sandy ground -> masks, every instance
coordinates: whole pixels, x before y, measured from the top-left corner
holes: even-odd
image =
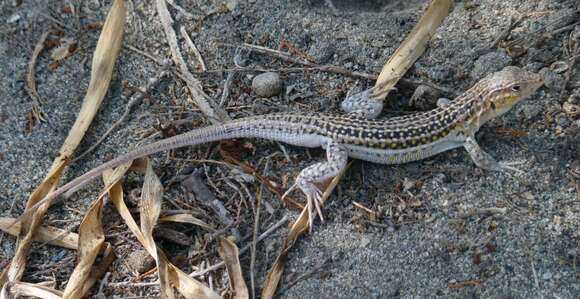
[[[482,0],[458,2],[437,32],[424,55],[405,76],[418,81],[432,82],[460,94],[484,75],[512,64],[546,75],[546,84],[536,95],[500,119],[490,122],[476,135],[481,145],[498,160],[521,162],[522,175],[486,172],[476,168],[460,148],[421,162],[389,167],[358,161],[349,169],[325,210],[326,222],[317,226],[313,233],[301,239],[289,257],[279,296],[285,298],[580,298],[580,205],[579,200],[580,140],[578,116],[564,113],[563,103],[580,104],[578,68],[572,70],[570,78],[557,67],[570,56],[565,50],[573,27],[533,40],[536,30],[554,31],[553,22],[564,19],[564,26],[580,21],[578,1],[550,0],[523,1]],[[31,191],[40,182],[76,116],[89,80],[91,55],[100,32],[86,26],[103,20],[111,1],[84,1],[78,14],[68,13],[60,1],[1,1],[0,8],[0,209],[3,215],[19,215]],[[286,44],[320,64],[336,65],[363,72],[377,73],[421,15],[427,1],[334,1],[338,15],[322,1],[228,1],[174,1],[188,13],[170,8],[178,25],[187,28],[211,72],[197,74],[208,94],[219,99],[234,59],[236,47],[246,42],[276,49]],[[281,95],[266,99],[256,98],[250,83],[258,71],[236,71],[227,103],[231,118],[277,111],[336,111],[349,90],[371,87],[372,81],[316,71],[289,71],[295,66],[263,55],[243,53],[246,67],[277,69],[286,85]],[[174,77],[164,79],[132,113],[130,119],[93,152],[67,169],[66,181],[112,157],[144,143],[206,124],[188,100],[184,84]],[[122,113],[132,86],[142,87],[161,70],[157,64],[124,48],[117,64],[111,89],[80,150],[88,149]],[[239,208],[238,192],[223,182],[223,177],[236,177],[228,167],[188,163],[181,158],[223,159],[205,146],[156,155],[156,171],[165,182],[190,169],[202,169],[211,189],[234,216]],[[48,121],[30,127],[31,100],[25,90],[26,67],[36,42],[44,31],[61,26],[62,36],[76,39],[78,49],[54,69],[49,49],[40,55],[36,71],[38,89]],[[148,1],[131,1],[124,43],[161,58],[169,58],[169,50],[153,4]],[[241,157],[271,177],[293,177],[304,167],[323,158],[323,151],[284,147],[293,162],[287,162],[279,145],[265,141],[251,141],[256,150]],[[56,286],[62,288],[74,266],[75,252],[37,244],[31,256],[24,281],[36,282],[56,279]],[[205,232],[186,226],[182,231],[195,242],[189,247],[160,239],[161,247],[187,271],[202,260],[218,262],[215,242],[200,246]],[[129,280],[134,274],[122,272],[130,253],[140,248],[111,209],[107,210],[109,240],[115,244],[119,260],[114,263],[110,283]],[[99,187],[95,184],[51,209],[46,223],[74,230]],[[260,286],[286,234],[285,227],[258,245],[255,275]],[[384,117],[435,106],[433,100],[410,104],[414,86],[400,86],[389,96]],[[277,196],[264,191],[265,207],[261,221],[261,232],[285,215],[296,216],[298,211],[284,207]],[[493,45],[494,40],[519,16],[526,17],[513,29],[509,39],[523,38],[526,51],[517,56]],[[150,297],[158,293],[155,287],[124,288],[105,286],[105,295]],[[238,230],[243,237],[251,233],[254,221],[251,207],[242,204]],[[187,197],[178,185],[166,186],[167,209],[176,209]],[[4,266],[14,249],[14,238],[3,236],[0,248],[0,265]],[[215,286],[224,287],[226,274],[220,270],[211,277]],[[209,209],[195,208],[206,221],[219,225]],[[126,189],[139,189],[139,176],[130,176]],[[372,219],[353,202],[378,212],[379,218]],[[250,259],[248,253],[241,260],[248,283]],[[252,193],[260,187],[258,182],[244,184]],[[193,71],[196,66],[194,56],[185,50]],[[189,119],[184,126],[171,124],[180,119]],[[56,25],[47,15],[57,18],[62,25]]]

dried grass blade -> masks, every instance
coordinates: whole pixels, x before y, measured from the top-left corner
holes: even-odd
[[[220,237],[219,241],[220,245],[218,251],[223,260],[224,260],[229,277],[231,287],[234,293],[232,298],[239,299],[245,299],[249,298],[249,294],[248,289],[245,282],[243,278],[241,267],[239,259],[239,251],[237,246],[231,241],[225,238]]]
[[[46,299],[62,299],[62,292],[48,287],[36,284],[20,282],[18,282],[11,284],[10,291],[21,296],[31,296]]]
[[[375,84],[373,97],[377,98],[384,99],[393,88],[398,81],[418,58],[422,55],[426,48],[428,42],[448,14],[452,3],[452,0],[434,0],[411,32],[405,39],[384,66]]]
[[[157,249],[152,236],[145,236],[144,231],[151,231],[159,215],[157,203],[153,202],[146,203],[145,201],[153,201],[152,195],[158,196],[160,201],[161,195],[159,188],[160,184],[153,182],[159,180],[155,175],[148,163],[143,163],[143,161],[136,161],[130,168],[142,170],[146,168],[146,176],[145,183],[149,185],[143,189],[143,193],[151,191],[148,198],[145,198],[142,206],[147,205],[141,212],[142,216],[149,219],[142,219],[141,224],[145,223],[144,229],[137,224],[126,205],[124,201],[122,187],[119,185],[113,186],[110,191],[110,195],[111,201],[131,231],[152,257],[156,258],[157,267],[160,274],[160,282],[164,285],[172,285],[186,298],[220,298],[220,296],[206,286],[192,278],[169,262],[163,253]],[[165,292],[165,296],[173,296],[172,292]],[[106,176],[111,172],[103,174]],[[157,212],[157,216],[152,214]]]
[[[102,212],[104,205],[104,191],[99,196],[93,203],[87,212],[79,228],[78,262],[66,286],[63,297],[64,299],[85,297],[86,293],[98,278],[94,274],[94,263],[100,251],[105,251],[105,258],[99,263],[102,269],[106,269],[114,258],[110,245],[104,242],[105,238],[104,232],[102,226]],[[111,176],[104,176],[105,183],[107,192],[119,184],[119,181],[129,169],[132,163],[126,163],[115,169]]]
[[[263,286],[262,291],[261,298],[273,298],[277,288],[283,272],[286,259],[289,252],[300,236],[307,232],[309,224],[308,221],[308,209],[306,206],[302,211],[298,218],[291,227],[282,249],[269,271]],[[334,177],[328,185],[322,197],[322,205],[327,200],[339,182],[346,170],[350,168],[352,162],[350,162],[344,170],[338,175]]]
[[[175,215],[170,215],[159,218],[159,222],[168,222],[187,223],[199,226],[211,232],[216,232],[215,228],[203,221],[195,217],[190,214],[173,214]]]
[[[0,279],[2,287],[1,296],[7,295],[3,282],[8,281],[14,282],[20,279],[25,269],[26,262],[35,231],[40,225],[51,202],[47,202],[39,206],[36,210],[31,208],[55,188],[66,165],[74,151],[81,141],[96,113],[108,88],[112,75],[113,68],[120,49],[125,25],[125,16],[126,12],[123,0],[115,0],[107,17],[94,54],[89,87],[77,118],[59,152],[59,156],[54,161],[45,179],[36,189],[30,197],[27,203],[27,208],[22,220],[23,225],[17,243],[16,253],[7,271],[3,271],[3,275]]]
[[[78,234],[54,227],[50,226],[40,226],[35,233],[33,240],[39,242],[61,247],[76,250],[78,243]],[[17,236],[20,231],[21,227],[19,220],[15,218],[7,217],[0,217],[0,229],[9,234],[15,236]]]
[[[160,181],[154,172],[150,163],[148,163],[141,195],[140,215],[141,231],[145,242],[143,245],[156,261],[157,265],[159,280],[160,284],[161,298],[174,298],[174,294],[169,282],[168,267],[166,259],[162,252],[156,246],[153,236],[153,230],[158,220],[161,209],[162,186]]]

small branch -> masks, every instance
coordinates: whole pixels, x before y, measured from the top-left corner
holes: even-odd
[[[378,80],[378,74],[353,71],[346,68],[338,66],[326,65],[323,66],[306,60],[293,57],[288,53],[264,47],[250,44],[244,44],[243,47],[257,53],[271,56],[287,62],[299,64],[309,67],[310,70],[317,70],[325,72],[334,73],[356,78],[359,78],[371,80]],[[439,86],[433,83],[410,79],[402,78],[398,80],[403,84],[416,86],[421,85],[426,85],[439,90],[447,94],[455,96],[456,92],[444,87]],[[305,70],[303,67],[296,70]],[[294,71],[294,69],[290,69],[288,70]]]
[[[163,27],[172,55],[172,59],[180,71],[180,78],[185,81],[191,94],[192,100],[210,121],[215,124],[222,123],[230,119],[226,112],[215,104],[214,100],[203,91],[201,84],[188,69],[185,61],[178,46],[176,34],[172,26],[173,25],[173,21],[167,7],[167,4],[165,0],[156,0],[157,11]]]
[[[230,94],[230,90],[233,80],[235,73],[234,71],[230,72],[229,72],[225,82],[224,85],[222,94],[219,105],[220,107],[224,107],[225,103],[226,105]]]
[[[272,233],[283,225],[288,221],[288,216],[284,216],[283,218],[258,237],[257,242],[260,242],[267,237]],[[190,272],[190,276],[195,278],[196,277],[204,275],[209,272],[213,271],[220,268],[224,266],[224,262],[223,261],[214,265],[202,270],[191,273]],[[240,250],[240,255],[244,254],[246,251],[250,249],[251,245],[252,244],[249,244],[245,246]]]
[[[205,63],[201,55],[201,54],[189,36],[189,35],[183,26],[180,27],[180,32],[183,36],[184,37],[186,42],[191,49],[193,53],[196,57],[198,61],[200,68],[202,72],[206,72],[207,70]]]
[[[250,276],[251,294],[251,298],[255,298],[255,268],[256,250],[258,239],[257,241],[259,230],[260,217],[261,205],[262,193],[264,185],[263,183],[259,186],[259,190],[256,196],[256,201],[254,215],[254,223],[251,246],[250,268]]]

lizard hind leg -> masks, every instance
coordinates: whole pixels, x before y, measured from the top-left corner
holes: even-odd
[[[295,182],[282,197],[283,198],[289,194],[293,190],[298,188],[303,192],[306,197],[307,206],[309,215],[309,225],[311,231],[317,214],[323,222],[323,217],[321,209],[322,201],[322,192],[316,185],[316,183],[320,183],[326,180],[334,177],[343,171],[346,166],[348,155],[346,149],[337,142],[331,141],[326,144],[327,161],[314,164],[302,170],[297,177]]]

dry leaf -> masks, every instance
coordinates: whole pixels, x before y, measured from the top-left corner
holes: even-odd
[[[45,243],[52,245],[76,250],[78,243],[78,234],[54,227],[50,226],[40,226],[34,234],[34,241]],[[9,217],[0,217],[0,230],[4,231],[13,236],[17,236],[21,228],[20,222],[17,219]]]
[[[61,41],[61,45],[58,47],[53,49],[52,53],[51,54],[51,58],[56,62],[60,61],[70,56],[76,49],[76,40],[72,38],[62,38]]]
[[[92,65],[91,78],[87,92],[76,120],[51,167],[46,177],[33,193],[28,200],[25,212],[21,217],[23,225],[17,241],[16,252],[8,268],[3,271],[0,281],[2,289],[0,296],[7,296],[5,285],[6,281],[14,282],[19,280],[24,272],[34,234],[42,222],[45,214],[52,201],[48,201],[37,206],[37,203],[56,187],[63,171],[68,162],[69,158],[80,143],[85,133],[93,119],[108,89],[112,75],[113,68],[120,49],[125,23],[125,8],[123,0],[116,0],[112,6],[104,26],[95,50]]]
[[[78,262],[74,270],[69,279],[64,292],[63,299],[84,297],[92,285],[99,278],[92,275],[93,279],[90,279],[94,270],[93,266],[98,255],[102,248],[108,248],[105,250],[105,258],[98,264],[106,264],[100,268],[107,269],[114,258],[110,245],[104,242],[105,237],[102,225],[102,212],[104,205],[104,197],[107,192],[119,184],[120,180],[129,169],[132,163],[126,163],[115,169],[111,176],[103,176],[106,186],[105,191],[101,193],[88,210],[79,228]]]
[[[62,292],[48,287],[37,284],[27,283],[21,282],[17,282],[10,285],[10,291],[20,296],[31,296],[46,299],[62,299]]]
[[[215,232],[215,228],[201,220],[195,217],[190,214],[174,214],[172,215],[164,216],[159,219],[159,222],[168,222],[187,223],[199,226],[211,232]]]
[[[123,194],[121,186],[114,186],[110,191],[110,195],[111,201],[133,234],[149,253],[156,261],[164,296],[173,296],[172,290],[167,288],[167,285],[173,285],[185,298],[220,298],[220,296],[206,286],[192,278],[169,262],[163,253],[157,249],[152,236],[145,236],[144,230],[150,233],[155,225],[160,211],[157,207],[161,197],[161,186],[157,177],[148,163],[145,165],[146,171],[146,177],[142,193],[141,222],[143,226],[140,228],[133,218],[123,199]],[[130,167],[135,168],[143,169],[144,163],[138,162]],[[105,177],[109,173],[104,173]]]
[[[243,278],[241,267],[239,259],[239,251],[237,246],[231,241],[225,238],[220,237],[219,241],[220,245],[218,251],[224,262],[226,266],[229,277],[230,285],[234,293],[232,298],[239,299],[245,299],[249,298],[249,293],[245,282]]]

